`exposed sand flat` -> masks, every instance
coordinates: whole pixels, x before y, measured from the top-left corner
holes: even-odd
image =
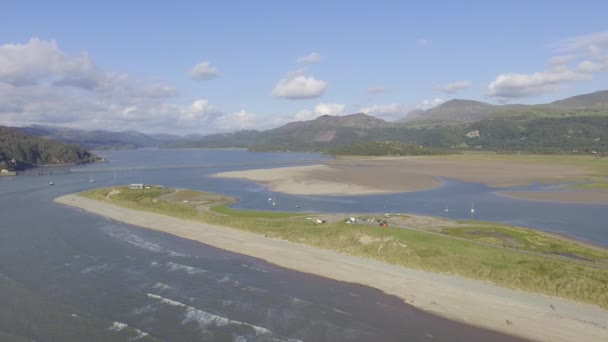
[[[397,182],[386,182],[385,179],[389,178],[395,180],[401,177],[398,169],[390,168],[382,170],[383,174],[378,177],[369,175],[376,173],[373,169],[377,167],[372,165],[314,165],[305,166],[225,172],[212,175],[217,177],[234,178],[240,178],[258,182],[265,184],[275,191],[293,194],[308,195],[360,195],[423,190],[439,186],[441,182],[435,178],[422,175],[411,177],[407,181]]]
[[[491,284],[458,277],[438,274],[387,264],[376,261],[261,236],[246,232],[223,227],[177,219],[162,215],[133,210],[73,195],[67,195],[55,199],[56,202],[86,210],[115,220],[173,234],[231,251],[260,258],[280,266],[339,280],[371,286],[400,297],[410,304],[454,320],[535,340],[546,341],[608,341],[608,311],[590,305],[498,287]]]
[[[574,190],[566,192],[558,191],[549,191],[527,192],[520,191],[506,192],[498,192],[500,194],[520,199],[536,200],[547,201],[592,204],[608,204],[608,190]]]
[[[593,171],[581,166],[548,164],[499,160],[477,160],[465,157],[461,158],[453,156],[416,157],[352,159],[330,161],[324,165],[320,165],[226,172],[215,174],[216,177],[242,178],[267,184],[273,191],[304,195],[361,195],[368,194],[416,191],[434,188],[441,184],[437,177],[450,178],[468,182],[484,183],[494,187],[504,187],[520,185],[536,182],[557,182],[575,179],[584,179],[592,175]]]

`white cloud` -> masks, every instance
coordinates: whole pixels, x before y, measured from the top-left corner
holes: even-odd
[[[594,50],[602,46],[606,46],[608,43],[608,32],[597,32],[589,34],[573,37],[568,38],[558,41],[550,46],[557,51],[564,52],[574,52],[578,53],[585,50],[593,55]]]
[[[423,46],[427,46],[430,42],[428,39],[424,38],[420,38],[418,41],[418,43],[419,45],[425,47]]]
[[[214,78],[218,76],[218,72],[216,68],[212,66],[209,61],[204,61],[199,63],[192,68],[189,73],[189,77],[194,80],[208,80]]]
[[[296,62],[299,64],[313,64],[318,63],[322,60],[322,56],[319,54],[315,52],[311,52],[310,54],[297,58]]]
[[[49,83],[57,82],[85,88],[95,88],[102,80],[94,64],[86,53],[70,56],[62,52],[58,47],[55,41],[44,41],[37,38],[33,38],[24,44],[7,44],[0,46],[0,81],[16,86],[32,85],[44,82]]]
[[[179,124],[190,125],[197,121],[206,120],[210,114],[217,110],[210,105],[208,99],[200,99],[195,101],[189,106],[185,109],[181,110],[179,120]]]
[[[258,121],[256,115],[253,113],[248,112],[244,110],[222,115],[217,117],[212,123],[212,127],[217,131],[235,131],[247,129],[252,129],[257,127]]]
[[[426,99],[424,100],[420,103],[415,106],[416,109],[427,110],[437,106],[441,104],[446,101],[440,98],[435,98],[433,99]]]
[[[304,71],[299,70],[288,74],[287,77],[280,79],[275,86],[272,93],[275,97],[295,100],[298,99],[306,99],[319,97],[324,93],[328,85],[326,81],[318,80],[312,76],[307,76]]]
[[[312,120],[320,116],[325,115],[329,115],[336,116],[343,115],[346,107],[344,104],[330,103],[320,103],[315,106],[312,110],[308,109],[301,110],[296,114],[294,119],[297,121],[301,121]]]
[[[398,119],[404,116],[408,111],[406,107],[400,104],[393,103],[391,104],[377,104],[365,107],[361,107],[358,111],[366,114],[381,118],[389,121]]]
[[[32,39],[22,44],[10,44],[0,45],[0,124],[19,126],[34,124],[51,124],[86,129],[127,130],[132,129],[148,132],[186,132],[211,133],[215,130],[226,129],[231,118],[236,129],[249,126],[251,116],[240,112],[225,114],[204,98],[184,106],[172,103],[177,93],[174,87],[161,81],[138,78],[128,74],[109,71],[99,68],[86,53],[69,54],[61,50],[56,42]]]
[[[390,87],[386,86],[372,86],[368,88],[367,91],[370,94],[380,94],[388,92],[391,90]]]
[[[450,83],[439,87],[437,89],[442,92],[447,93],[455,93],[468,88],[470,87],[472,83],[471,82],[467,80],[462,80],[464,81],[459,81]]]
[[[499,75],[488,86],[487,95],[503,102],[513,98],[527,97],[561,90],[565,88],[568,83],[591,80],[595,74],[608,70],[608,32],[599,32],[562,40],[552,45],[555,51],[562,53],[551,58],[548,62],[547,68],[543,71],[528,74],[518,73],[504,73]]]

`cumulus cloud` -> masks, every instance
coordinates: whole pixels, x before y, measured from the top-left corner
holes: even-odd
[[[394,120],[399,118],[405,115],[408,111],[406,107],[400,104],[393,103],[391,104],[376,104],[360,108],[359,112],[363,113],[377,117],[387,120]]]
[[[204,61],[197,64],[192,68],[188,74],[191,79],[196,80],[208,80],[214,78],[218,76],[218,72],[216,68],[212,66],[209,61]]]
[[[84,88],[94,88],[102,81],[99,77],[104,76],[98,73],[94,64],[86,53],[70,56],[62,52],[55,41],[44,41],[37,38],[33,38],[24,44],[7,44],[0,46],[0,81],[16,86],[32,85],[44,82],[49,83],[55,82],[68,84],[76,86],[85,85]]]
[[[280,79],[275,86],[272,93],[276,98],[284,98],[294,100],[315,98],[321,96],[325,91],[328,85],[326,81],[318,80],[312,76],[306,75],[304,71],[299,70],[288,74],[285,78]]]
[[[258,127],[258,121],[257,117],[254,113],[248,112],[244,110],[239,111],[221,115],[214,119],[214,120],[211,124],[215,131],[235,131],[247,129],[252,129]]]
[[[297,58],[296,62],[299,64],[313,64],[318,63],[322,60],[322,56],[319,54],[315,52],[311,52],[310,54]]]
[[[511,99],[531,96],[558,91],[565,88],[568,83],[591,80],[595,74],[608,70],[608,32],[600,32],[566,39],[553,44],[552,47],[555,51],[561,53],[549,59],[546,70],[527,74],[521,73],[506,73],[500,74],[488,85],[487,95],[501,101],[507,101]]]
[[[177,92],[174,87],[162,81],[146,79],[123,73],[104,70],[98,67],[87,53],[69,54],[61,50],[56,42],[33,38],[22,44],[0,44],[0,124],[19,126],[34,124],[51,124],[86,129],[126,130],[133,129],[146,132],[201,133],[249,128],[254,125],[255,115],[246,111],[224,112],[205,99],[199,99],[185,106],[174,103]]]
[[[388,92],[391,90],[390,87],[384,86],[372,86],[368,88],[367,91],[370,94],[380,94]]]
[[[433,99],[426,99],[421,102],[415,106],[415,109],[423,110],[427,110],[437,106],[446,101],[440,98],[435,98]]]
[[[459,81],[446,84],[437,88],[440,91],[446,93],[455,93],[466,89],[470,87],[472,83],[471,82],[467,80],[462,80],[464,81]]]
[[[301,121],[312,120],[320,116],[325,115],[329,115],[336,116],[343,115],[346,107],[344,104],[330,103],[321,103],[316,105],[313,109],[305,109],[300,111],[296,114],[294,119],[297,121]]]
[[[208,99],[198,99],[189,106],[185,108],[180,111],[180,115],[178,123],[182,125],[188,125],[205,120],[213,113],[217,111],[216,108],[210,105]]]

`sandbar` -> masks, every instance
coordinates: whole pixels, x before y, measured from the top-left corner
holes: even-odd
[[[483,183],[493,187],[506,187],[523,185],[537,182],[550,183],[557,183],[575,179],[584,180],[594,176],[594,170],[581,165],[567,164],[557,166],[553,163],[537,163],[526,160],[521,161],[494,159],[476,159],[466,156],[424,156],[426,157],[358,158],[333,160],[321,165],[304,166],[224,172],[212,175],[218,177],[246,179],[264,184],[274,191],[300,195],[362,195],[418,191],[431,189],[441,185],[440,177],[468,182]]]
[[[608,311],[592,305],[499,287],[492,284],[453,276],[433,273],[384,263],[377,261],[258,235],[229,228],[174,218],[158,214],[134,210],[74,195],[66,195],[56,198],[55,202],[85,210],[117,221],[165,232],[234,252],[263,259],[276,265],[338,280],[370,286],[401,298],[406,302],[429,312],[464,323],[539,341],[608,341]]]

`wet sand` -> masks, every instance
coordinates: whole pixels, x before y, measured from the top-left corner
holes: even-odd
[[[215,174],[216,177],[239,178],[259,182],[267,185],[274,191],[300,195],[359,195],[404,192],[425,190],[440,186],[439,177],[449,178],[467,182],[483,183],[493,187],[505,187],[523,185],[536,182],[557,183],[575,179],[586,179],[593,176],[593,170],[577,165],[557,165],[550,163],[534,163],[526,161],[519,162],[510,160],[480,160],[457,156],[430,157],[368,158],[356,158],[331,161],[323,165],[226,172]]]
[[[608,205],[608,190],[573,190],[569,191],[544,191],[530,192],[522,191],[502,192],[498,192],[498,194],[508,196],[513,198],[529,200],[542,201],[573,203],[596,204],[604,204]]]
[[[401,298],[406,302],[424,310],[457,321],[534,340],[549,341],[600,341],[608,339],[608,311],[590,305],[498,287],[491,284],[458,277],[438,274],[386,264],[381,262],[302,245],[223,227],[177,219],[162,215],[137,211],[73,195],[65,195],[54,200],[59,203],[79,208],[119,221],[173,234],[177,236],[202,242],[223,249],[260,258],[283,267],[314,274],[338,280],[370,286]]]

